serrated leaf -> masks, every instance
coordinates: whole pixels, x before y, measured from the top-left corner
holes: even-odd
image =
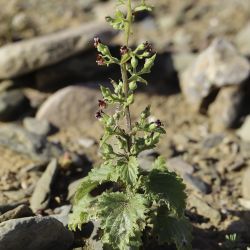
[[[117,249],[122,250],[128,249],[130,243],[130,239],[133,238],[133,245],[142,245],[136,237],[138,232],[143,230],[143,228],[140,228],[140,222],[145,220],[145,215],[146,209],[145,204],[145,200],[140,194],[136,194],[130,195],[118,192],[114,193],[104,193],[99,197],[98,202],[98,216],[100,220],[103,233],[102,241],[112,246],[113,249]]]
[[[96,198],[91,196],[90,193],[93,190],[100,184],[110,181],[117,181],[118,177],[117,173],[112,163],[113,162],[106,162],[99,168],[95,168],[90,172],[88,176],[83,179],[78,188],[74,197],[74,201],[73,212],[69,217],[69,228],[72,230],[76,230],[76,228],[81,228],[81,225],[87,222],[92,218],[95,217],[95,206],[92,205],[96,200]]]
[[[160,209],[157,215],[153,220],[153,233],[157,238],[160,244],[168,243],[173,243],[177,246],[177,250],[190,250],[192,249],[191,245],[192,237],[192,227],[188,220],[184,217],[184,216],[179,219],[168,215],[167,209],[161,208]]]
[[[82,225],[86,223],[96,216],[96,212],[95,207],[93,204],[96,200],[97,199],[86,194],[86,196],[82,198],[79,202],[75,203],[73,207],[73,211],[69,216],[69,229],[73,231],[76,231],[77,227],[80,231]]]
[[[113,163],[112,161],[106,161],[99,167],[101,168],[96,168],[91,171],[88,176],[89,179],[93,182],[97,182],[100,184],[101,184],[108,181],[117,181],[118,177],[116,170],[116,168]]]
[[[136,157],[131,156],[128,162],[120,162],[120,165],[119,162],[117,168],[118,174],[121,180],[129,185],[133,186],[137,182],[139,165],[137,160]]]
[[[153,169],[147,177],[145,177],[145,189],[146,193],[152,201],[159,203],[165,203],[171,211],[175,213],[180,217],[182,216],[185,208],[185,202],[186,196],[185,191],[185,186],[182,181],[182,179],[175,174],[167,170],[163,171],[158,169]]]

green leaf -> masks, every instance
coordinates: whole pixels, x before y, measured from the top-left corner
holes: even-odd
[[[110,17],[111,16],[106,17],[106,21],[115,29],[120,30],[124,30],[125,28],[125,24],[126,20],[124,14],[119,10],[117,10],[115,14],[115,17],[114,18]]]
[[[174,243],[176,246],[178,250],[190,250],[192,249],[191,245],[192,237],[192,227],[188,220],[184,217],[184,216],[179,219],[168,215],[168,212],[166,208],[163,207],[158,210],[157,216],[154,217],[152,223],[153,221],[153,233],[157,238],[160,244],[168,243]]]
[[[149,12],[153,10],[152,6],[146,5],[139,5],[141,6],[137,6],[134,10],[135,12],[144,11],[149,11]]]
[[[78,188],[74,197],[74,201],[73,212],[69,218],[69,228],[72,230],[76,230],[76,227],[80,229],[82,224],[86,223],[95,216],[96,210],[93,204],[96,200],[96,198],[91,196],[90,193],[93,190],[100,184],[110,181],[117,181],[118,176],[112,161],[107,161],[102,164],[100,168],[95,168],[89,173],[87,177],[83,178],[83,179]]]
[[[146,208],[145,205],[145,200],[142,195],[138,194],[131,194],[131,195],[118,192],[114,193],[104,193],[99,197],[98,202],[98,216],[100,220],[101,226],[103,230],[103,234],[102,241],[107,244],[112,246],[113,249],[118,249],[123,250],[127,249],[130,244],[130,239],[133,238],[133,245],[141,245],[141,241],[139,241],[137,234],[144,229],[144,224]]]
[[[163,171],[158,169],[153,169],[147,177],[145,177],[145,190],[151,200],[161,204],[161,203],[165,203],[171,211],[172,211],[180,217],[183,215],[185,207],[185,198],[186,200],[185,186],[182,181],[182,179],[175,174],[167,170]]]
[[[166,170],[166,159],[165,161],[164,157],[160,156],[154,161],[153,166],[153,168],[156,169],[163,171]]]
[[[87,178],[89,178],[90,181],[94,183],[94,182],[98,182],[98,184],[101,184],[108,181],[117,181],[118,177],[117,173],[116,172],[116,168],[112,160],[109,161],[105,161],[99,168],[94,168],[89,174]]]
[[[88,210],[90,204],[93,200],[93,198],[89,194],[91,191],[97,187],[98,183],[97,181],[92,181],[87,177],[85,177],[80,184],[74,197],[74,201],[73,212],[69,217],[69,227],[70,229],[75,231],[77,227],[78,228],[81,229],[81,225],[89,221],[90,217],[90,214]]]
[[[82,198],[79,202],[75,203],[73,207],[73,211],[69,216],[69,229],[73,231],[76,231],[77,227],[80,231],[81,230],[81,226],[86,223],[92,219],[96,217],[96,212],[95,208],[94,203],[96,200],[96,198],[89,196],[91,195],[86,195],[86,196]]]
[[[131,156],[128,162],[118,162],[118,164],[117,168],[118,174],[121,180],[129,185],[133,186],[134,185],[136,184],[138,177],[138,173],[139,165],[137,160],[136,157]]]

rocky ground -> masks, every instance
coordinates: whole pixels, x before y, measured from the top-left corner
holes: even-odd
[[[122,42],[121,34],[113,32],[103,21],[104,17],[113,11],[114,1],[89,0],[61,1],[18,0],[0,1],[0,203],[0,250],[12,249],[45,250],[81,249],[89,232],[73,234],[67,230],[68,216],[71,209],[72,197],[81,177],[85,176],[92,167],[100,162],[98,142],[103,130],[94,116],[100,96],[99,83],[106,84],[108,77],[118,77],[119,73],[116,68],[98,68],[95,64],[96,53],[93,49],[92,38],[97,35],[112,46],[112,52],[117,53]],[[249,218],[250,202],[250,41],[250,0],[244,0],[171,0],[152,0],[155,6],[154,14],[143,13],[136,17],[136,23],[134,28],[133,45],[146,40],[151,41],[158,52],[158,58],[152,74],[149,78],[149,86],[140,88],[135,103],[132,108],[132,118],[136,117],[149,102],[152,106],[154,117],[162,120],[167,131],[156,151],[147,152],[140,157],[140,164],[147,169],[156,155],[163,154],[167,160],[169,169],[178,172],[183,178],[188,190],[188,205],[186,214],[193,224],[193,249],[247,249],[250,244],[250,222]],[[100,250],[100,244],[91,238],[88,246]],[[228,240],[233,237],[236,233],[236,240]]]

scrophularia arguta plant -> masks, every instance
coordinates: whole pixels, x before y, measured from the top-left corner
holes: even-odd
[[[175,244],[178,249],[191,249],[191,227],[184,215],[186,194],[185,193],[185,186],[176,174],[167,170],[166,163],[163,157],[158,157],[153,164],[150,172],[141,169],[138,162],[138,155],[146,150],[155,148],[161,135],[166,133],[160,120],[149,121],[150,113],[150,106],[145,107],[137,121],[132,122],[130,116],[130,108],[134,101],[134,92],[139,84],[148,84],[143,77],[151,71],[156,55],[150,43],[144,42],[132,50],[129,46],[129,40],[133,21],[136,14],[141,11],[151,11],[152,7],[143,0],[138,1],[124,0],[117,0],[119,5],[113,17],[106,17],[107,22],[115,29],[124,31],[125,35],[124,45],[120,49],[120,58],[113,57],[107,46],[98,38],[94,38],[94,45],[98,51],[97,64],[102,66],[117,65],[121,71],[121,80],[111,80],[113,88],[101,86],[103,99],[98,101],[99,110],[95,115],[104,126],[104,134],[100,142],[100,146],[103,162],[98,168],[94,168],[82,181],[74,197],[73,213],[71,214],[69,226],[71,230],[81,229],[84,224],[91,221],[100,221],[100,236],[104,246],[110,249],[126,250],[131,249],[140,249],[151,240],[163,244]],[[115,106],[115,111],[111,114],[105,110],[110,106]],[[119,7],[126,9],[126,13],[122,12]]]

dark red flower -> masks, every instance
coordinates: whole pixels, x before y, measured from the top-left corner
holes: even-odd
[[[101,66],[105,65],[105,61],[102,55],[100,54],[98,54],[97,57],[96,61],[99,66]]]
[[[129,50],[127,46],[122,46],[120,49],[120,54],[123,55],[127,54]]]
[[[96,112],[95,117],[98,119],[102,118],[102,114],[101,111],[97,111],[99,112]]]
[[[107,107],[107,103],[103,100],[98,100],[98,105],[100,109],[105,109]]]
[[[158,126],[156,127],[161,127],[162,125],[162,123],[159,119],[155,121],[155,124]]]
[[[151,53],[155,52],[153,50],[152,44],[147,41],[143,44],[145,49],[145,50],[150,53]]]
[[[94,38],[94,47],[97,48],[99,44],[100,42],[101,44],[101,41],[99,37],[95,37],[97,38]]]

